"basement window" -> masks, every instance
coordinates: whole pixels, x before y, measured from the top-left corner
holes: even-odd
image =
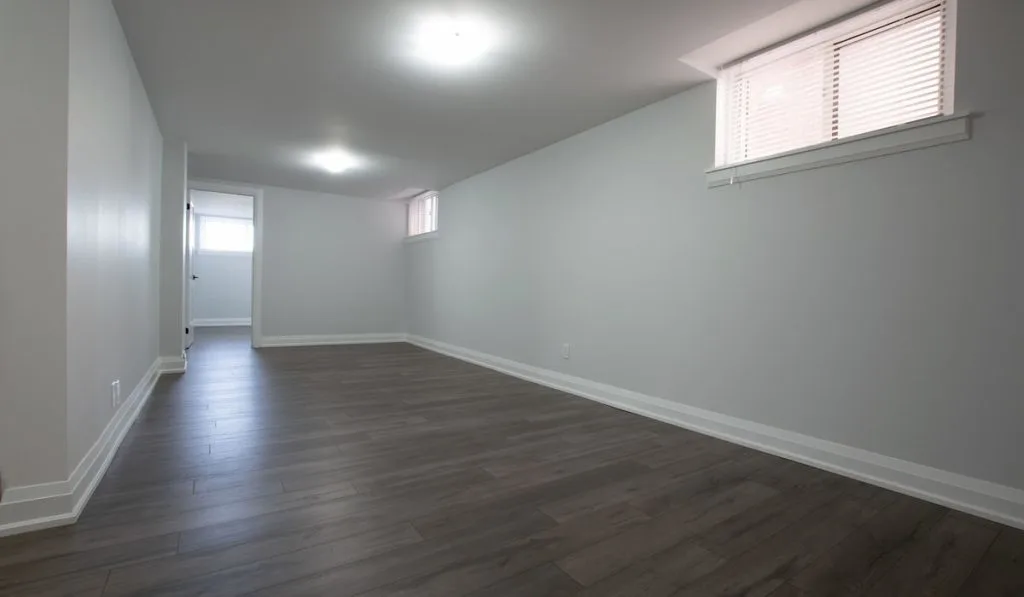
[[[829,147],[878,135],[882,131],[898,131],[949,118],[953,110],[953,35],[952,0],[897,0],[721,69],[718,79],[718,108],[715,170],[730,169],[743,164]],[[897,141],[899,147],[887,153],[905,150],[907,145],[928,146],[925,138],[933,133],[927,130]],[[848,153],[867,151],[880,156],[878,141],[825,157],[832,164]],[[813,155],[783,163],[790,172],[797,162],[816,161]],[[948,135],[948,126],[935,134]]]
[[[408,205],[408,238],[414,238],[436,233],[438,229],[438,210],[439,196],[437,192],[427,192],[411,199]]]
[[[254,229],[252,219],[247,219],[213,216],[200,216],[198,224],[198,247],[200,252],[234,253],[252,253],[254,244]]]

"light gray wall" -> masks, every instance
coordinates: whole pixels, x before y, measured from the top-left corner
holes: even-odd
[[[163,149],[162,168],[160,258],[160,355],[167,357],[180,358],[184,349],[184,291],[185,229],[188,161],[186,145],[181,141],[165,139]]]
[[[193,321],[217,319],[243,319],[251,317],[252,282],[252,272],[253,262],[251,253],[221,253],[197,251],[194,256],[195,262],[195,272],[200,278],[193,283]],[[201,214],[197,219],[198,236],[202,236],[203,218]]]
[[[296,191],[271,187],[264,190],[263,336],[330,335],[369,333],[395,333],[403,331],[403,239],[405,227],[404,205],[397,202],[378,201]]]
[[[72,471],[103,431],[113,414],[110,383],[119,378],[126,399],[159,355],[159,256],[161,173],[163,141],[146,94],[110,0],[75,0],[70,7],[70,65],[67,197],[67,344],[68,469]]]
[[[68,0],[0,0],[0,115],[0,296],[0,428],[0,471],[8,488],[66,479],[65,337],[66,243],[66,163],[68,100]]]
[[[1024,136],[1024,76],[1018,61],[1024,53],[1024,3],[997,0],[960,2],[956,108],[979,113],[971,141],[708,191],[702,171],[714,161],[714,85],[702,86],[445,189],[441,194],[441,239],[407,246],[410,332],[499,356],[1006,485],[1024,489],[1021,423],[1024,419],[1024,267],[1024,196],[1019,149]],[[574,343],[572,361],[559,358],[563,342]]]

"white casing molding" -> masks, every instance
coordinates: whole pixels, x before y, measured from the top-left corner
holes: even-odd
[[[307,335],[264,337],[258,339],[257,346],[265,348],[278,347],[320,346],[335,345],[401,343],[406,341],[406,335],[399,333],[384,333],[382,334],[355,334],[333,335]]]
[[[99,438],[79,463],[67,480],[31,486],[9,488],[4,494],[0,507],[0,537],[60,526],[74,524],[106,472],[125,436],[149,398],[160,375],[184,372],[185,363],[184,359],[161,357],[154,362],[141,380],[114,415]]]
[[[423,348],[558,390],[606,404],[613,407],[812,466],[1018,528],[1024,529],[1024,491],[1014,488],[781,429],[646,395],[417,336],[410,335],[407,342]]]
[[[244,185],[221,181],[190,179],[188,183],[189,192],[193,190],[251,196],[253,201],[254,245],[252,253],[252,291],[250,324],[251,328],[251,343],[254,348],[261,348],[262,331],[263,279],[264,191],[262,187]]]

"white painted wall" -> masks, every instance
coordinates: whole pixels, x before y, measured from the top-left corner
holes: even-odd
[[[0,470],[6,487],[32,485],[66,478],[66,355],[65,280],[66,166],[68,95],[68,0],[0,0],[0,171],[0,330],[0,452]]]
[[[1021,423],[1024,419],[1024,316],[1024,180],[1020,176],[1020,145],[1024,135],[1024,82],[1018,62],[1024,51],[1024,4],[1002,0],[960,2],[957,109],[978,112],[972,141],[708,191],[702,171],[714,161],[714,86],[702,86],[445,189],[441,195],[441,239],[407,246],[409,331],[432,339],[1017,488],[1024,488]],[[573,342],[572,361],[559,358],[562,342]]]
[[[264,192],[263,333],[265,337],[378,333],[403,332],[403,240],[405,227],[404,205],[400,203],[369,200],[267,187]]]
[[[110,382],[119,378],[125,399],[144,376],[159,354],[160,224],[161,173],[163,141],[147,97],[110,0],[76,0],[70,3],[70,73],[67,157],[67,343],[68,468],[72,471],[102,432],[114,413],[110,393]]]
[[[163,151],[161,205],[160,264],[160,356],[180,359],[184,348],[184,291],[185,233],[188,161],[186,143],[165,138]]]
[[[193,322],[201,324],[215,320],[234,320],[251,318],[252,280],[252,269],[253,265],[251,253],[221,253],[198,251],[194,254],[195,264],[195,272],[200,278],[193,283]],[[201,215],[197,220],[198,235],[202,235],[203,219]]]

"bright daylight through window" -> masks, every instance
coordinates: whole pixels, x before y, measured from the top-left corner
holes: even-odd
[[[724,166],[783,153],[952,112],[952,67],[949,8],[945,0],[898,0],[721,70],[719,78],[717,166]]]
[[[438,225],[438,193],[429,191],[414,198],[408,204],[408,236],[413,237],[437,231]]]
[[[198,241],[198,247],[201,252],[252,252],[254,244],[254,230],[252,220],[237,218],[206,216],[201,216],[199,220]]]

